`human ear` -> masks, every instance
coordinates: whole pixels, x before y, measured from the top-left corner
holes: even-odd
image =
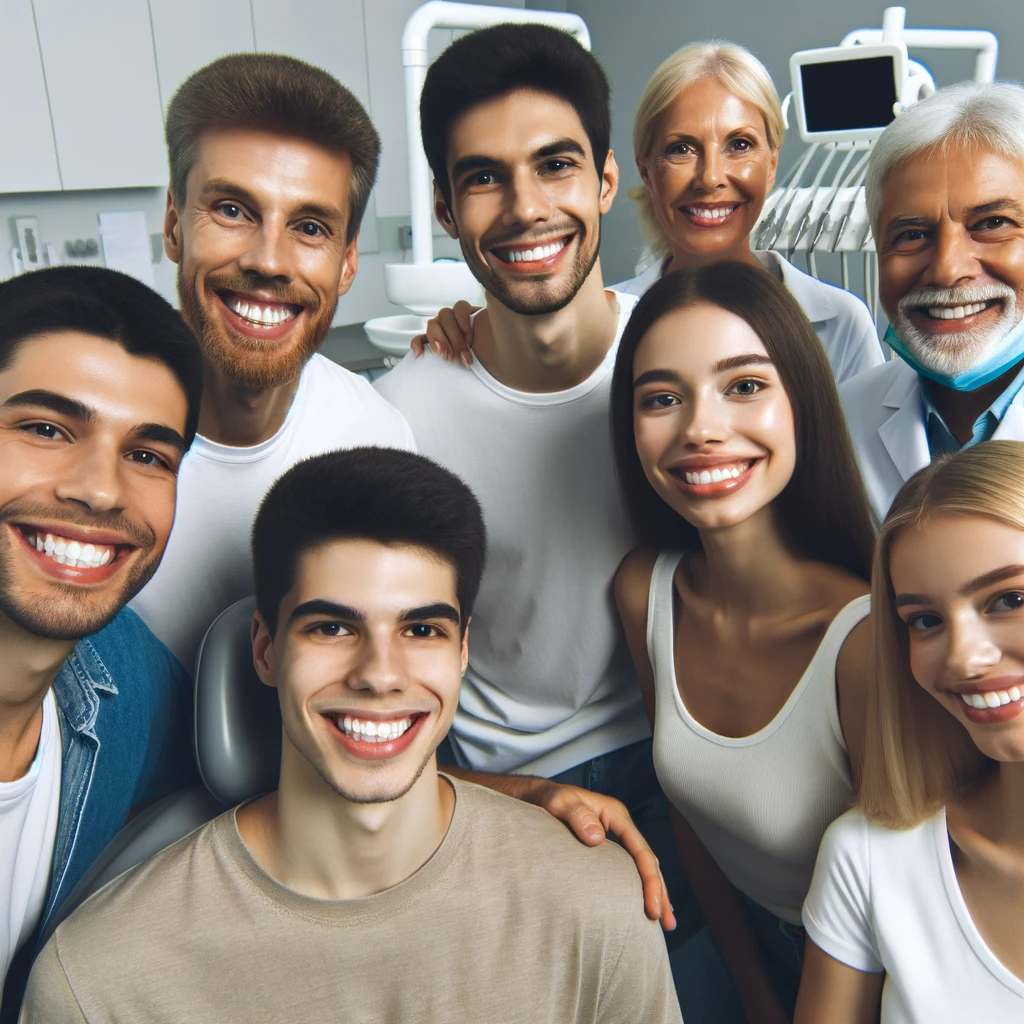
[[[447,204],[435,180],[434,183],[434,211],[436,219],[450,237],[454,239],[458,239],[458,230]]]
[[[275,663],[273,645],[273,638],[261,614],[257,610],[253,616],[250,632],[253,654],[253,664],[262,684],[276,689]]]
[[[164,251],[169,260],[175,263],[179,263],[181,259],[182,246],[181,239],[181,221],[170,189],[168,189],[162,235]]]
[[[355,236],[346,246],[337,294],[340,297],[348,291],[354,280],[358,265],[358,249],[359,231]]]
[[[470,616],[463,631],[461,643],[461,672],[463,676],[468,669],[468,643],[469,627],[472,620],[472,616]]]
[[[612,150],[609,150],[603,166],[600,199],[600,211],[602,215],[607,214],[611,208],[612,202],[617,192],[619,181],[619,170]]]

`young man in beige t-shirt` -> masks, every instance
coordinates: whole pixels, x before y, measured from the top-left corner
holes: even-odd
[[[639,879],[628,855],[610,842],[593,848],[581,844],[546,811],[489,790],[437,774],[435,751],[451,724],[468,655],[467,627],[483,564],[484,530],[478,504],[461,480],[422,457],[395,450],[353,449],[300,462],[274,485],[258,514],[253,536],[257,605],[253,634],[254,662],[263,682],[278,689],[284,726],[279,790],[225,814],[105,887],[60,926],[35,963],[22,1021],[82,1022],[358,1021],[363,1024],[680,1023],[680,1015],[659,925],[644,916]]]

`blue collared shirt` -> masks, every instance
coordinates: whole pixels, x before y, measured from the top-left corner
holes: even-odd
[[[133,805],[163,796],[198,781],[191,740],[193,696],[191,680],[182,666],[133,611],[125,608],[110,625],[95,635],[78,642],[53,683],[62,743],[60,804],[50,887],[41,922],[12,963],[3,986],[2,1019],[17,1008],[40,937],[51,919],[109,841],[116,835]]]
[[[922,379],[921,393],[929,451],[932,459],[991,439],[1013,401],[1024,387],[1024,364],[1008,386],[975,421],[970,439],[963,446],[952,434],[932,400],[927,383]]]

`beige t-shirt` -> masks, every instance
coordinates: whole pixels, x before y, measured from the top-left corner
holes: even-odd
[[[544,810],[455,779],[456,807],[447,835],[431,859],[409,879],[381,893],[349,901],[325,901],[297,894],[265,873],[242,842],[231,811],[106,886],[58,928],[34,965],[23,1010],[22,1021],[222,1024],[227,1021],[369,1024],[658,1024],[681,1021],[660,926],[644,917],[639,877],[629,856],[610,842],[588,849]]]

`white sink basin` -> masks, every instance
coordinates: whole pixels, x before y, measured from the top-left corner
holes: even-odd
[[[411,314],[374,318],[364,323],[364,329],[371,343],[380,350],[390,355],[403,356],[409,351],[410,342],[413,337],[425,331],[428,317]]]

